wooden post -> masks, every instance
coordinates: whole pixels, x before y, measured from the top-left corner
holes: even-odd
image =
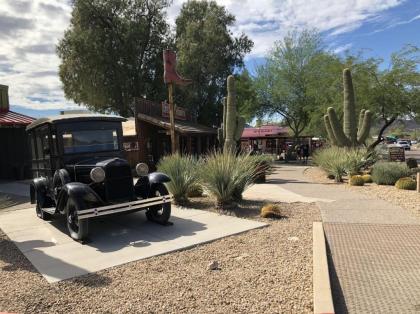
[[[418,172],[417,175],[417,192],[419,192],[420,194],[420,172]]]
[[[174,154],[178,152],[178,147],[176,139],[175,130],[175,112],[173,98],[173,83],[169,83],[168,85],[169,99],[169,107],[170,125],[171,145],[172,154]]]

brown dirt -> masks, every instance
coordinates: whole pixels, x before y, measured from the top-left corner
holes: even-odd
[[[312,222],[320,220],[319,209],[313,204],[293,203],[295,204],[280,204],[285,218],[277,220],[264,220],[270,223],[268,227],[229,237],[190,249],[135,262],[54,284],[48,284],[8,238],[0,230],[0,311],[27,313],[31,312],[66,313],[247,313],[312,313]],[[257,215],[261,204],[257,202],[244,204],[238,209],[229,214],[261,220]],[[201,202],[206,209],[210,206],[207,199],[192,200],[194,207]],[[208,270],[207,265],[215,259],[219,264],[219,270]]]

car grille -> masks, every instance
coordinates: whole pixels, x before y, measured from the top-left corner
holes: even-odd
[[[111,202],[116,201],[129,201],[133,199],[134,192],[133,183],[130,166],[128,165],[114,167],[109,165],[106,169],[106,181],[105,183],[107,199]]]

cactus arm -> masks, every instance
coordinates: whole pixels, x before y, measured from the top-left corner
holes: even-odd
[[[350,141],[346,136],[341,127],[335,111],[333,107],[329,107],[327,111],[331,127],[334,135],[339,146],[351,146],[351,142]]]
[[[338,145],[337,140],[333,132],[330,121],[328,115],[324,115],[324,119],[325,127],[327,131],[328,136],[330,140],[331,144],[335,146]]]
[[[236,114],[235,97],[235,83],[233,75],[229,75],[227,79],[227,89],[228,93],[227,97],[226,120],[226,135],[224,145],[224,151],[231,152],[235,151],[236,145],[234,138],[235,131],[236,127],[236,118],[237,112]]]
[[[241,117],[242,116],[237,116],[237,120],[235,133],[234,137],[235,141],[239,141],[241,137],[246,123],[245,118]]]
[[[350,69],[347,68],[343,70],[343,79],[344,109],[343,127],[344,133],[350,141],[353,146],[357,145],[357,136],[356,121],[355,104],[354,91],[353,87],[351,74]]]
[[[360,112],[359,117],[357,133],[358,138],[360,137],[361,131],[363,124],[365,112],[367,110],[363,109]]]
[[[226,123],[227,111],[226,113],[227,107],[227,98],[225,97],[223,97],[223,122],[222,126],[223,136],[223,142],[226,137]]]
[[[367,109],[364,113],[364,116],[362,126],[359,132],[358,141],[358,142],[360,145],[364,144],[369,135],[372,123],[372,113],[368,110]]]
[[[222,128],[218,128],[217,131],[217,135],[220,148],[221,147],[223,146],[224,141],[223,134],[223,130]]]

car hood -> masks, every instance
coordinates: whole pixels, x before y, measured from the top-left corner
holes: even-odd
[[[95,157],[97,158],[92,158],[80,161],[74,165],[76,167],[74,168],[85,167],[105,167],[109,165],[116,166],[124,166],[128,164],[127,161],[121,158],[115,157],[110,158],[108,157]]]

